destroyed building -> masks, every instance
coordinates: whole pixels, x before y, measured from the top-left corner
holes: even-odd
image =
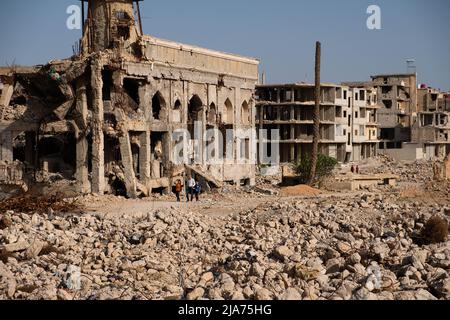
[[[319,150],[321,154],[336,158],[339,162],[357,161],[375,156],[377,152],[378,134],[376,91],[363,88],[354,88],[339,85],[323,83],[321,87],[320,126],[320,137]],[[302,83],[295,84],[269,85],[257,85],[257,124],[260,129],[273,130],[279,130],[280,156],[281,163],[294,162],[311,154],[313,143],[313,115],[315,102],[314,93],[314,85]],[[268,143],[275,141],[269,137]]]
[[[255,184],[255,166],[249,162],[237,161],[234,156],[219,164],[207,164],[204,158],[203,142],[205,130],[213,128],[219,131],[254,128],[255,106],[254,91],[258,78],[258,60],[161,39],[143,34],[140,13],[140,1],[122,0],[82,0],[83,35],[75,55],[70,59],[51,62],[45,66],[0,68],[0,76],[3,84],[0,105],[1,162],[5,166],[12,166],[16,160],[25,166],[25,172],[56,173],[67,179],[76,180],[78,192],[102,194],[106,192],[135,197],[139,194],[168,191],[174,180],[186,173],[200,176],[214,185],[220,185],[224,182]],[[188,162],[182,165],[174,164],[172,151],[175,141],[172,133],[178,129],[186,129],[190,134]],[[251,137],[243,141],[235,138],[220,151],[235,154],[244,149],[244,155],[253,154]],[[200,136],[194,137],[195,122],[201,122]]]
[[[450,102],[449,95],[423,85],[419,88],[416,74],[394,74],[373,76],[371,82],[342,83],[346,85],[363,87],[367,90],[376,90],[378,105],[379,142],[378,153],[387,155],[397,160],[418,160],[422,159],[433,160],[442,160],[450,153],[449,132],[450,127],[449,122]]]
[[[418,120],[413,126],[412,130],[413,134],[412,141],[416,143],[422,143],[426,159],[437,158],[444,159],[450,152],[450,94],[441,92],[438,90],[422,85],[418,92]]]
[[[378,91],[378,97],[381,107],[378,113],[378,117],[380,125],[380,140],[379,150],[394,149],[403,149],[403,144],[411,141],[411,130],[412,124],[417,120],[417,78],[416,74],[393,74],[391,75],[380,75],[372,76],[372,84]]]

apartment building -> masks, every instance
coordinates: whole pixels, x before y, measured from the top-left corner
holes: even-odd
[[[450,153],[450,93],[443,93],[438,90],[423,85],[418,90],[418,121],[413,125],[412,132],[412,141],[423,145],[424,156],[428,159],[437,158],[443,158]]]
[[[378,118],[380,126],[380,141],[379,150],[394,149],[403,149],[403,144],[411,141],[411,126],[416,121],[417,111],[417,78],[416,74],[392,74],[390,75],[380,75],[372,76],[372,82],[371,86],[377,89],[378,101],[381,107],[378,111]]]
[[[354,86],[350,86],[350,91],[352,94],[351,108],[352,106],[352,146],[351,161],[360,161],[364,159],[372,157],[376,155],[379,141],[378,135],[379,131],[378,116],[378,111],[380,107],[377,101],[377,91],[374,87]]]
[[[321,85],[320,128],[320,141],[319,150],[322,154],[336,158],[339,162],[357,161],[375,155],[378,141],[377,111],[376,93],[365,88],[352,88],[348,86],[325,83]],[[280,155],[280,161],[284,163],[296,161],[311,154],[313,139],[314,86],[313,84],[298,83],[294,84],[268,85],[257,86],[257,112],[256,124],[259,129],[279,130],[279,141],[270,140],[270,142],[279,142]]]

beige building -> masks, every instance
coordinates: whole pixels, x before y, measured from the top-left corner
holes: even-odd
[[[387,150],[402,149],[405,143],[411,142],[411,128],[417,117],[417,78],[416,74],[389,74],[387,75],[380,75],[372,76],[372,83],[369,85],[377,89],[378,102],[381,107],[378,111],[378,118],[380,126],[380,139],[379,150]]]
[[[255,152],[253,138],[235,139],[213,154],[216,159],[231,153],[231,157],[211,164],[205,155],[205,145],[217,141],[204,136],[207,129],[216,129],[219,133],[227,130],[252,129],[255,125],[255,102],[253,96],[258,77],[258,60],[161,39],[143,34],[139,12],[139,1],[93,0],[83,1],[84,25],[78,53],[70,59],[52,62],[43,67],[12,69],[1,68],[0,73],[4,84],[0,102],[10,116],[0,120],[1,160],[7,163],[17,160],[23,161],[31,170],[62,174],[65,178],[76,180],[79,192],[128,194],[131,198],[141,194],[168,191],[174,180],[186,174],[193,174],[214,186],[225,182],[254,184],[255,180],[255,167],[248,157]],[[176,162],[173,147],[181,141],[174,133],[183,129],[191,134],[189,139],[184,136],[183,143],[188,147],[181,154],[187,161],[183,164]],[[243,161],[238,161],[238,155],[244,155]],[[14,110],[21,110],[18,115]]]
[[[418,89],[418,120],[413,126],[413,135],[412,140],[413,142],[423,144],[424,153],[426,158],[430,159],[435,158],[444,159],[450,152],[450,94],[441,92],[438,90],[423,86],[423,88]]]
[[[319,150],[321,154],[336,158],[339,162],[358,161],[375,155],[378,141],[378,134],[376,93],[372,90],[325,83],[321,85],[320,132],[321,137]],[[257,125],[259,129],[279,130],[280,156],[281,163],[293,162],[310,155],[312,150],[313,136],[314,85],[302,83],[295,84],[269,85],[258,85],[257,90]]]

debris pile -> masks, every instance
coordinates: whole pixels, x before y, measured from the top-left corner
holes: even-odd
[[[447,237],[442,243],[424,244],[417,240],[425,233],[427,222],[434,216],[448,223],[450,208],[438,204],[430,206],[415,202],[402,203],[396,194],[362,194],[352,199],[334,196],[311,199],[283,198],[282,202],[271,201],[255,209],[224,216],[213,216],[174,207],[152,210],[140,215],[104,216],[89,214],[22,214],[18,208],[3,215],[0,233],[0,299],[230,299],[258,299],[353,300],[376,299],[390,300],[417,299],[450,299],[450,242]]]

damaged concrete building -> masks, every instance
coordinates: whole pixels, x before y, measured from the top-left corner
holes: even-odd
[[[255,166],[250,162],[241,162],[232,157],[219,164],[210,164],[205,161],[203,149],[206,129],[229,130],[255,128],[255,110],[254,91],[258,78],[258,60],[164,40],[143,34],[140,13],[140,1],[124,0],[83,0],[83,33],[78,52],[70,59],[51,62],[45,66],[0,68],[2,86],[0,106],[1,161],[5,167],[18,163],[25,166],[24,172],[57,173],[76,182],[77,192],[102,194],[106,193],[121,194],[131,197],[157,192],[168,192],[174,181],[185,174],[194,174],[215,185],[220,185],[225,182],[255,184]],[[189,160],[197,159],[196,163],[174,164],[172,150],[175,143],[173,132],[182,128],[190,133]],[[245,154],[253,154],[251,137],[243,142],[236,139],[222,148],[236,155],[244,144]],[[194,135],[195,122],[201,122],[199,138]]]
[[[377,95],[379,110],[378,109],[379,139],[378,153],[387,155],[397,160],[406,160],[411,161],[423,159],[433,160],[437,159],[442,160],[450,153],[449,140],[449,120],[450,102],[449,95],[422,85],[420,89],[417,83],[417,74],[387,74],[372,76],[372,82],[348,83],[343,83],[349,85],[358,85],[369,90],[375,90]]]
[[[381,107],[378,113],[378,117],[380,125],[380,139],[379,150],[384,150],[401,149],[405,146],[403,144],[411,141],[411,128],[417,117],[417,74],[391,74],[389,75],[380,75],[372,76],[372,82],[371,86],[375,87],[378,91],[378,99]]]
[[[426,159],[438,158],[443,160],[450,152],[450,94],[441,92],[433,88],[429,88],[424,84],[418,90],[418,121],[413,125],[412,132],[412,142],[422,144]]]
[[[378,133],[376,91],[363,88],[354,88],[347,86],[323,83],[321,87],[320,128],[320,153],[335,158],[340,162],[357,161],[377,155]],[[280,163],[293,162],[310,155],[312,150],[313,136],[314,85],[302,83],[295,84],[269,85],[257,85],[257,124],[260,129],[273,130],[279,130],[280,156]],[[268,143],[272,143],[274,139],[269,139]]]

